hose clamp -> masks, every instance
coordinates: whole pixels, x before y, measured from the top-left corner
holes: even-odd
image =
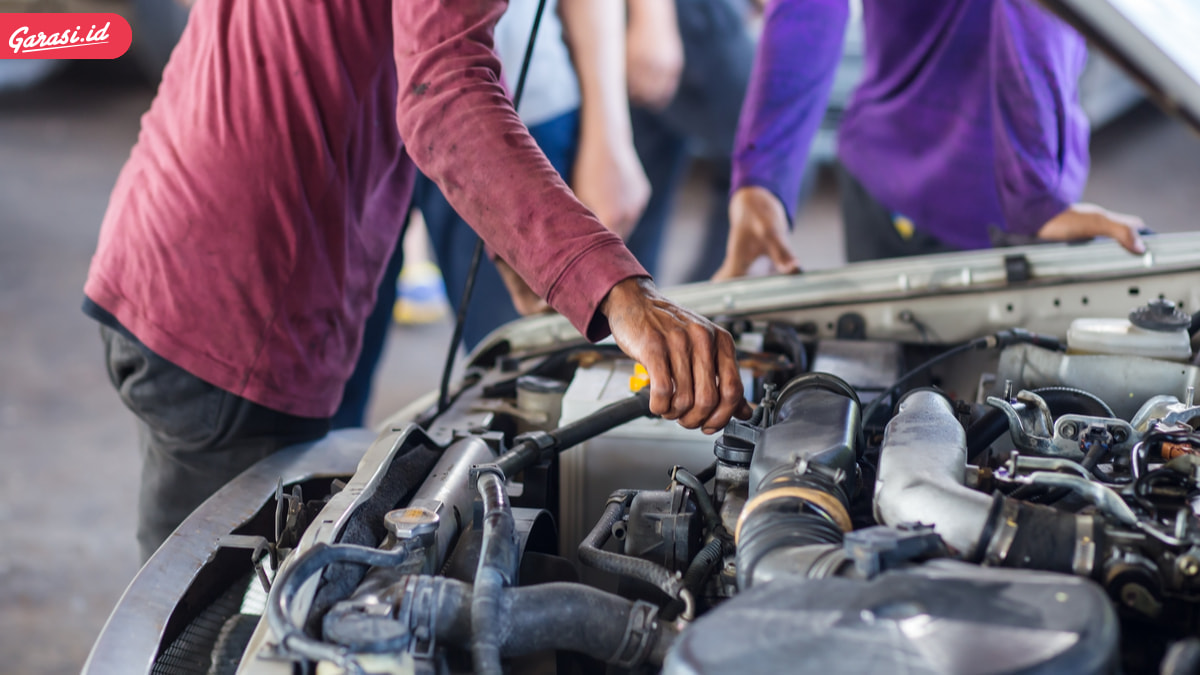
[[[850,532],[853,528],[851,519],[844,505],[835,497],[819,490],[796,486],[786,485],[781,487],[768,488],[751,499],[743,508],[735,529],[735,541],[740,540],[740,533],[750,514],[765,504],[780,499],[797,499],[818,509],[844,532]]]
[[[1095,518],[1091,516],[1076,516],[1076,535],[1072,567],[1073,574],[1085,577],[1090,577],[1094,570],[1096,555]]]
[[[645,662],[653,645],[653,638],[658,629],[656,618],[658,609],[655,605],[642,601],[636,601],[630,613],[621,643],[608,661],[619,668],[631,670]]]
[[[492,463],[486,464],[471,465],[469,476],[469,485],[472,490],[477,490],[479,480],[482,476],[490,474],[495,476],[500,480],[501,484],[505,483],[507,479],[503,471],[498,464]]]
[[[1021,504],[1016,500],[1006,499],[1003,504],[995,533],[991,539],[986,550],[983,563],[988,566],[999,566],[1004,562],[1008,555],[1017,533],[1017,520]]]

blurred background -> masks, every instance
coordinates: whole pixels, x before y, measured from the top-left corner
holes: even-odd
[[[140,117],[153,99],[155,74],[171,45],[169,40],[156,51],[144,49],[114,62],[0,62],[0,457],[0,673],[49,674],[78,672],[108,613],[137,569],[133,532],[138,466],[134,424],[106,379],[96,325],[80,312],[81,290],[108,195],[138,133]],[[1091,177],[1086,197],[1119,211],[1141,215],[1152,229],[1167,232],[1193,229],[1200,209],[1200,140],[1131,93],[1127,83],[1101,66],[1091,89],[1089,109],[1102,127],[1093,136]],[[374,423],[435,385],[451,330],[449,318],[436,311],[392,328],[369,418]],[[844,262],[835,184],[822,165],[822,146],[818,143],[809,194],[793,234],[796,251],[809,270]],[[681,279],[702,247],[724,247],[724,241],[705,241],[703,220],[708,209],[717,208],[705,187],[709,166],[694,163],[671,222],[659,283],[667,286]],[[852,53],[838,86],[848,89],[854,74]],[[836,95],[829,122],[837,122]]]

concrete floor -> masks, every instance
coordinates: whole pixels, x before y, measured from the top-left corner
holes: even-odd
[[[36,90],[0,98],[0,385],[0,593],[0,673],[46,675],[78,671],[108,612],[137,568],[132,533],[138,464],[132,421],[107,383],[94,324],[79,312],[80,292],[110,188],[137,134],[139,117],[149,104],[153,91],[110,64],[74,67]],[[1179,125],[1144,107],[1097,135],[1094,145],[1094,170],[1088,198],[1122,210],[1141,213],[1152,227],[1166,232],[1192,228],[1200,209],[1200,143]],[[450,329],[440,324],[421,328],[395,327],[370,416],[374,421],[434,386]],[[834,266],[843,261],[834,191],[826,180],[803,213],[794,238],[803,263],[810,268]],[[676,280],[700,241],[697,224],[705,204],[694,180],[689,183],[668,245],[663,278]]]

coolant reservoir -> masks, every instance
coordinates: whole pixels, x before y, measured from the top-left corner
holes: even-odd
[[[1068,352],[1080,353],[1138,356],[1152,358],[1181,361],[1189,360],[1191,356],[1190,339],[1188,332],[1190,317],[1177,309],[1173,303],[1163,300],[1157,300],[1132,311],[1127,319],[1098,318],[1083,318],[1073,321],[1067,333]]]

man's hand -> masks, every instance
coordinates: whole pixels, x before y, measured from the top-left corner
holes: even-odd
[[[725,260],[713,277],[715,281],[730,279],[744,276],[755,261],[765,255],[769,257],[777,273],[786,274],[798,273],[800,268],[788,242],[788,227],[786,213],[780,200],[770,191],[760,187],[749,186],[738,189],[732,196],[729,207],[730,219],[730,231]]]
[[[651,188],[630,139],[613,139],[596,125],[590,125],[581,130],[580,144],[572,173],[572,189],[579,200],[594,212],[604,226],[626,240],[631,234],[650,198]]]
[[[1112,212],[1093,204],[1080,203],[1072,206],[1046,223],[1036,234],[1039,239],[1054,241],[1067,241],[1087,239],[1098,236],[1110,237],[1131,253],[1142,254],[1147,249],[1137,231],[1145,225],[1140,217]]]
[[[628,0],[628,20],[626,36],[626,73],[630,101],[651,110],[660,110],[670,103],[678,88],[684,65],[684,50],[677,23],[674,0]]]
[[[684,428],[700,428],[710,434],[722,429],[733,416],[747,418],[751,411],[744,397],[733,341],[730,335],[701,316],[680,307],[658,293],[652,281],[644,278],[626,279],[614,286],[601,304],[600,309],[607,318],[614,338],[622,350],[645,367],[650,377],[650,411],[667,419],[677,419]]]
[[[552,311],[547,302],[536,294],[520,276],[503,259],[497,258],[493,261],[508,291],[515,308],[522,316],[527,316]]]

